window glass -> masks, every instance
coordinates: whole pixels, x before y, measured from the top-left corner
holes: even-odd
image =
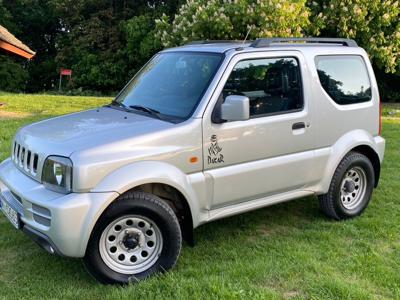
[[[258,59],[244,60],[238,63],[234,68],[223,90],[223,97],[230,95],[242,95],[247,96],[250,100],[250,116],[260,116],[264,115],[288,112],[301,109],[303,105],[301,82],[299,67],[296,59],[292,58],[269,58],[267,59]]]
[[[155,110],[164,115],[180,118],[188,118],[197,106],[202,96],[216,72],[223,57],[219,54],[209,53],[187,52],[168,52],[156,55],[134,78],[126,87],[117,98],[116,101],[122,104],[126,107],[143,106]]]
[[[321,84],[324,89],[335,102],[342,105],[351,104],[369,101],[371,98],[371,87],[366,67],[364,62],[360,56],[317,56],[316,61],[318,74]]]

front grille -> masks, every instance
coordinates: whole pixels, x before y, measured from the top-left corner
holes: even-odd
[[[15,141],[13,146],[12,153],[12,158],[16,166],[28,173],[29,173],[34,176],[36,176],[38,168],[39,155],[38,154],[33,152],[25,146]]]

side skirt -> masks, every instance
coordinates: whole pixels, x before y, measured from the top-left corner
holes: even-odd
[[[314,195],[314,191],[296,190],[275,195],[247,201],[239,203],[232,205],[221,207],[210,211],[209,216],[208,222],[242,213],[276,204],[283,202],[289,201],[294,199]]]

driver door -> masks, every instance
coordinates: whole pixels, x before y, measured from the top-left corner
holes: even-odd
[[[204,172],[206,177],[211,179],[213,195],[210,207],[214,209],[233,204],[297,190],[303,189],[313,181],[314,133],[311,103],[308,100],[310,91],[306,84],[307,73],[299,67],[305,68],[304,59],[300,53],[293,51],[282,56],[272,53],[250,53],[234,56],[228,67],[227,71],[216,90],[211,109],[207,111],[203,120],[203,138]],[[219,123],[215,121],[215,115],[221,102],[228,95],[244,95],[250,99],[250,120]]]

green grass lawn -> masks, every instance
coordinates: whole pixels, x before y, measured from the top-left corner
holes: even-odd
[[[387,141],[387,146],[380,184],[375,191],[369,207],[362,216],[350,221],[337,222],[326,219],[319,210],[316,197],[309,197],[255,211],[201,226],[195,231],[197,246],[193,248],[185,245],[177,265],[171,272],[128,287],[104,286],[97,283],[86,273],[80,260],[52,256],[43,251],[22,233],[14,230],[4,217],[0,215],[0,299],[43,299],[47,298],[90,299],[311,299],[400,299],[400,119],[392,116],[384,119],[383,134]],[[18,128],[26,124],[45,118],[100,105],[109,102],[111,98],[70,97],[39,95],[22,95],[0,94],[0,102],[7,102],[6,108],[0,108],[0,161],[9,156],[12,137]],[[386,111],[396,109],[390,106]]]

